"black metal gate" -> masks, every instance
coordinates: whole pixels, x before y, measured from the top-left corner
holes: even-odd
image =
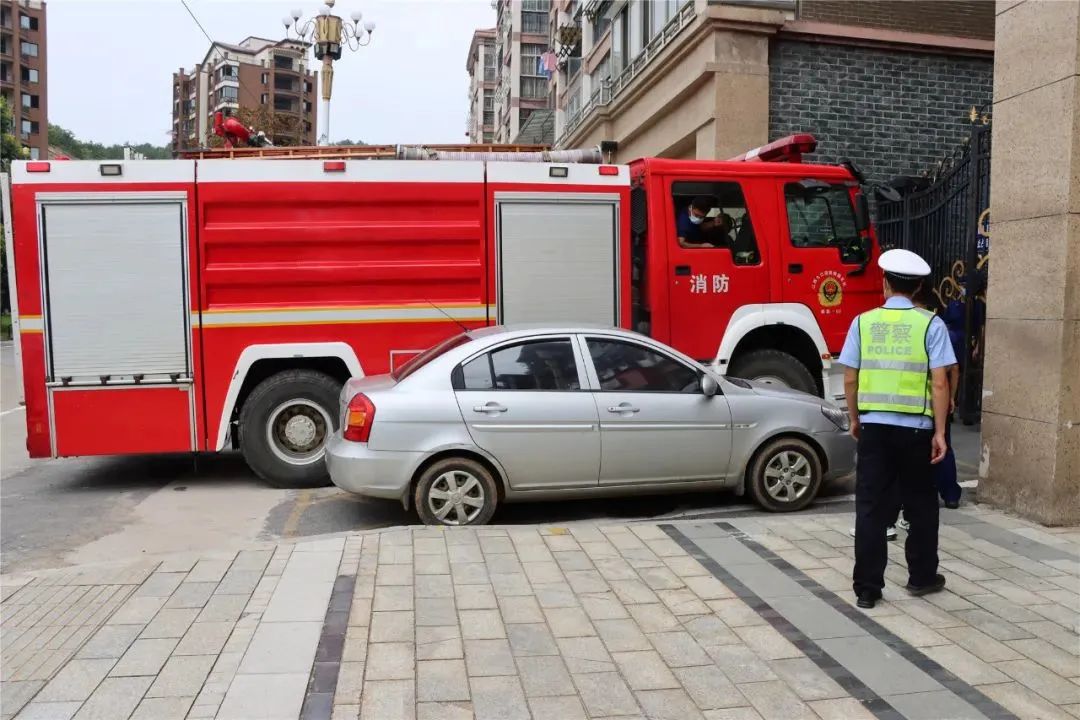
[[[904,248],[920,254],[930,265],[932,270],[932,295],[939,305],[937,309],[949,328],[961,369],[957,413],[965,424],[978,423],[981,410],[986,291],[989,249],[989,201],[991,128],[987,116],[979,117],[974,111],[970,137],[961,147],[920,178],[907,178],[891,183],[901,194],[901,200],[890,201],[878,196],[876,204],[876,229],[883,249]]]

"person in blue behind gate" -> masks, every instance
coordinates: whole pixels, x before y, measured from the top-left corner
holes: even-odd
[[[916,254],[905,250],[888,250],[877,261],[884,274],[885,305],[862,314],[853,321],[838,362],[845,366],[845,391],[851,422],[851,432],[858,442],[856,489],[856,525],[853,587],[859,608],[872,608],[882,596],[887,555],[886,528],[895,521],[902,505],[910,528],[904,547],[909,571],[908,593],[917,596],[939,591],[945,587],[945,577],[938,573],[938,494],[931,465],[941,462],[946,454],[945,428],[950,400],[946,368],[956,362],[945,324],[931,312],[915,307],[911,299],[931,271],[927,263]]]

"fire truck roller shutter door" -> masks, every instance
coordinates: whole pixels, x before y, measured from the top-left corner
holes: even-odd
[[[46,324],[50,349],[50,379],[97,381],[104,375],[115,381],[140,375],[143,382],[190,377],[185,274],[186,266],[182,203],[177,201],[151,201],[143,202],[48,202],[43,205],[41,219],[45,265]]]
[[[605,195],[599,197],[534,200],[523,197],[498,198],[498,261],[497,284],[500,323],[567,322],[613,325],[618,323],[618,198]]]

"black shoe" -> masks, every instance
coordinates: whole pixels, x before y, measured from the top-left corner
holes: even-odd
[[[859,608],[870,609],[875,607],[876,602],[882,597],[878,594],[867,591],[857,594],[857,605]]]
[[[945,501],[944,506],[948,509],[958,509],[959,505],[959,501]]]
[[[916,585],[910,582],[904,587],[910,594],[917,597],[937,592],[943,590],[946,584],[946,578],[941,574],[936,574],[933,582],[925,585]]]

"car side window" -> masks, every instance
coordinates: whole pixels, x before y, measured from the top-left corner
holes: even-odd
[[[635,343],[589,337],[587,344],[602,390],[620,392],[644,392],[695,393],[700,392],[700,374],[695,370],[663,354]]]
[[[455,389],[472,390],[572,391],[581,389],[573,347],[569,339],[556,339],[524,342],[501,348],[473,359],[455,370],[454,385]]]
[[[489,356],[485,354],[461,366],[462,376],[461,389],[472,390],[489,390],[493,388],[493,383]]]

